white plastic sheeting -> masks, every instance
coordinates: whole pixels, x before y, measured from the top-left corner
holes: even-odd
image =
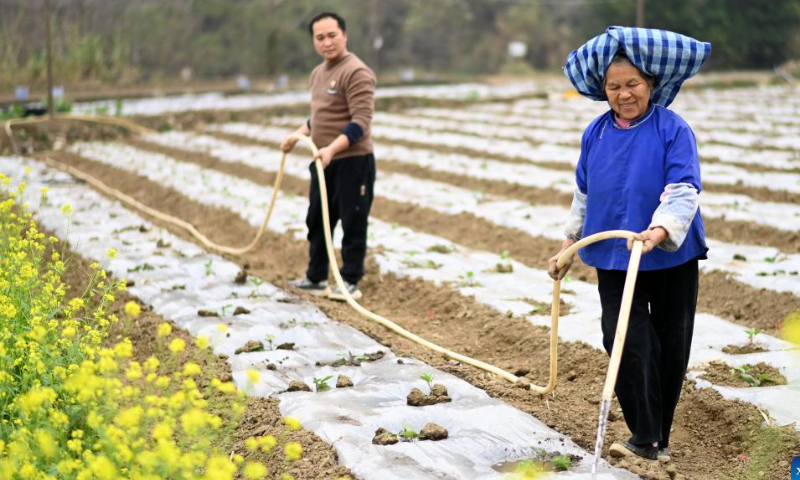
[[[532,235],[558,239],[563,238],[562,225],[568,213],[567,208],[556,206],[531,206],[519,201],[479,194],[446,184],[396,174],[382,175],[376,195],[416,204],[448,214],[468,212],[497,224],[519,229]],[[252,218],[258,218],[258,208],[263,208],[263,202],[256,206],[248,199],[255,198],[268,199],[272,191],[253,183],[211,170],[204,170],[193,164],[177,161],[164,155],[151,153],[120,144],[95,143],[77,143],[70,149],[90,159],[144,175],[154,181],[160,182],[184,192],[197,190],[192,197],[202,202],[211,185],[223,185],[220,195],[225,207],[234,210],[243,204],[251,211],[255,210]],[[707,239],[711,249],[709,262],[701,263],[701,268],[709,270],[716,269],[733,273],[738,280],[757,287],[800,295],[800,255],[783,253],[773,248],[733,244]],[[260,147],[249,147],[230,158],[221,149],[216,151],[222,161],[241,161],[254,167],[277,169],[279,156],[277,152],[267,155],[262,147],[260,155],[247,159],[247,154]],[[305,231],[302,222],[306,199],[290,198],[295,209],[278,209],[274,221],[279,225],[285,224],[286,228],[300,232]],[[304,178],[310,177],[301,158],[293,156],[286,162],[290,165],[288,173]],[[374,219],[370,227],[379,243],[385,241],[386,236],[377,232],[390,226]],[[737,255],[744,255],[749,261],[733,260]],[[406,263],[418,263],[416,259],[405,259]],[[287,219],[283,217],[290,211],[296,212]],[[192,183],[191,187],[181,187],[184,182]],[[230,144],[231,149],[236,152],[236,145]],[[251,195],[246,192],[260,191]],[[199,185],[195,178],[202,179]]]
[[[711,184],[740,185],[764,188],[768,190],[800,193],[800,174],[785,172],[754,172],[726,163],[706,163],[701,160],[703,181]],[[800,165],[792,165],[794,154],[784,152],[756,152],[724,146],[708,146],[710,156],[714,157],[721,156],[731,162],[759,164],[781,169],[792,169]],[[417,163],[416,156],[432,156],[436,159],[433,163],[438,162],[438,158],[457,158],[466,165],[470,159],[486,171],[491,166],[505,171],[512,167],[497,165],[504,162],[483,159],[474,156],[445,154],[417,148],[410,148],[394,145],[377,144],[375,149],[380,158],[388,158],[399,161]],[[524,142],[510,141],[506,143],[514,143],[516,152],[532,148],[530,157],[522,157],[534,163],[549,161],[576,165],[580,152],[578,148],[554,145],[539,145],[534,147]],[[284,128],[272,126],[262,126],[244,123],[229,123],[220,125],[207,126],[208,131],[218,131],[240,135],[260,140],[279,143],[290,131]],[[408,128],[386,127],[383,132],[389,131],[393,132],[387,137],[391,140],[402,140],[435,145],[427,140],[425,131]],[[294,125],[301,122],[284,117],[273,119],[274,123],[282,125]],[[479,137],[480,146],[473,142],[464,144],[467,148],[476,149],[492,141]],[[547,170],[548,179],[555,175],[563,176],[567,172],[537,167],[538,171]],[[543,153],[554,148],[560,153],[552,158]],[[524,172],[525,164],[515,164],[514,168]],[[508,176],[516,183],[525,181],[517,176]],[[569,148],[574,156],[566,158],[565,153]],[[732,156],[731,149],[738,151],[740,156]],[[574,185],[574,175],[570,175],[570,185]],[[407,157],[395,152],[408,152]],[[467,136],[461,135],[460,139],[468,140]],[[704,147],[700,146],[701,157]],[[453,147],[458,145],[451,142]],[[447,133],[440,135],[452,135]]]
[[[271,94],[267,93],[232,95],[228,95],[218,92],[137,99],[120,99],[121,115],[134,115],[152,116],[164,114],[206,110],[247,110],[270,107],[304,104],[310,103],[310,92],[304,90]],[[496,86],[472,83],[452,85],[410,86],[378,89],[375,95],[379,98],[410,97],[459,99],[476,99],[509,98],[541,92],[543,87],[540,83],[528,82],[515,84]],[[99,111],[104,111],[113,114],[118,105],[116,100],[105,100],[93,102],[79,103],[72,108],[75,113],[93,114]]]
[[[545,303],[551,300],[552,284],[545,272],[511,260],[513,274],[497,273],[496,264],[504,260],[492,253],[471,250],[435,236],[415,232],[406,228],[371,219],[371,247],[382,247],[375,257],[381,271],[427,280],[437,284],[450,285],[464,295],[473,295],[475,300],[499,311],[526,318],[534,324],[548,326],[550,320],[546,312],[534,311],[529,300]],[[194,165],[182,164],[162,155],[155,159],[143,153],[137,155],[125,154],[123,150],[109,152],[101,149],[94,152],[94,159],[138,174],[175,189],[198,203],[220,206],[238,213],[252,225],[259,225],[263,211],[242,206],[245,198],[269,198],[271,189],[213,171],[202,171]],[[565,286],[561,297],[571,306],[569,314],[561,318],[559,337],[566,341],[583,341],[602,349],[601,335],[598,323],[600,308],[595,286],[584,282],[570,280]],[[690,365],[696,366],[710,355],[709,350],[721,358],[726,357],[719,344],[722,338],[727,344],[746,337],[746,327],[733,324],[705,313],[698,318],[692,351],[697,354]],[[776,412],[776,418],[785,423],[796,421],[800,424],[800,411],[791,407],[796,400],[793,396],[776,395],[769,398],[758,398],[760,407]],[[766,281],[744,262],[719,260],[701,263],[708,269],[723,266],[736,273],[744,281],[752,281],[759,285],[770,283],[783,287],[776,276]],[[280,218],[302,218],[307,205],[305,199],[280,199],[276,213],[280,214],[271,228],[284,232],[287,226]],[[764,253],[759,246],[752,251],[734,245],[737,250],[727,250],[725,245],[712,243],[712,250],[720,253],[723,260],[741,252],[755,258]],[[779,364],[800,366],[800,356],[788,350],[789,344],[781,343],[783,350],[773,353],[781,358]],[[430,250],[437,245],[449,246],[453,252],[445,254]],[[797,289],[797,276],[782,275],[782,279],[792,278],[794,282],[790,289]],[[304,238],[303,227],[293,230],[297,238]],[[771,267],[783,263],[774,257]],[[148,166],[159,164],[158,172]],[[203,186],[196,178],[205,176]],[[785,261],[798,262],[796,256]],[[238,199],[229,192],[241,195]]]
[[[251,395],[280,394],[282,414],[293,416],[336,448],[341,462],[360,478],[380,480],[433,479],[499,479],[503,477],[492,465],[537,456],[536,449],[583,457],[570,472],[550,475],[557,479],[589,478],[590,456],[565,436],[553,431],[533,417],[488,396],[485,392],[452,375],[435,370],[436,382],[446,385],[453,402],[424,408],[406,407],[405,397],[411,388],[424,386],[419,376],[435,369],[413,359],[403,359],[402,365],[390,351],[382,360],[357,367],[315,367],[316,362],[334,362],[338,355],[369,353],[386,349],[357,330],[332,322],[315,307],[268,284],[238,285],[232,283],[239,267],[155,227],[143,219],[60,172],[49,170],[41,163],[24,158],[0,157],[0,171],[14,178],[23,178],[23,167],[31,167],[25,200],[34,207],[39,224],[63,238],[68,236],[80,256],[102,263],[114,276],[136,281],[130,291],[160,315],[195,335],[208,335],[215,353],[229,355],[235,383]],[[449,439],[437,442],[411,442],[388,446],[374,446],[370,441],[379,426],[397,432],[407,423],[419,429],[432,420],[448,429]],[[345,373],[354,380],[355,387],[320,393],[303,392],[281,393],[291,380],[299,379],[311,384],[314,378]],[[235,349],[252,339],[265,338],[266,334],[274,334],[277,342],[294,341],[296,349],[234,354]],[[233,317],[228,315],[216,320],[197,316],[197,309],[221,311],[227,305],[244,306],[250,313]],[[602,462],[600,480],[633,479],[637,476]],[[264,379],[255,385],[248,383],[246,369],[259,369]],[[58,207],[70,202],[75,217],[70,226]],[[40,205],[37,197],[40,186],[50,187],[48,205]],[[219,332],[215,326],[221,322],[229,324],[229,337]],[[105,255],[110,246],[116,248],[119,254],[112,260]],[[274,371],[265,369],[268,361],[281,365]],[[153,268],[131,271],[146,262]],[[170,288],[177,283],[185,287],[181,291]],[[158,239],[171,246],[158,248]]]

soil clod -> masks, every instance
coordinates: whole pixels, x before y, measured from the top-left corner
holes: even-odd
[[[234,283],[241,285],[241,284],[245,284],[247,280],[247,272],[244,270],[240,270],[237,274],[234,280]]]
[[[428,422],[423,428],[420,432],[420,440],[428,440],[435,441],[442,440],[448,438],[448,431],[443,427],[432,422]]]
[[[395,444],[399,442],[398,435],[394,434],[383,428],[379,428],[375,433],[372,443],[378,445],[391,445]]]
[[[245,314],[249,314],[250,312],[250,310],[246,309],[247,308],[241,306],[237,306],[234,311],[233,314],[235,316]]]
[[[413,388],[407,397],[407,405],[412,406],[425,406],[434,405],[440,403],[448,403],[452,401],[451,397],[448,396],[446,387],[436,383],[433,387],[431,394],[427,395],[417,388]]]
[[[343,388],[352,387],[354,386],[353,382],[348,376],[341,374],[337,377],[336,388]]]
[[[234,353],[237,355],[243,353],[256,352],[260,351],[264,351],[264,347],[263,342],[259,341],[252,340],[247,342],[244,346],[237,348]]]
[[[292,342],[286,342],[281,344],[276,347],[277,350],[293,350],[296,343]]]
[[[219,313],[215,311],[201,309],[197,311],[197,315],[201,317],[219,317]]]
[[[289,386],[286,391],[289,392],[303,391],[312,392],[311,388],[305,383],[301,381],[297,380],[290,382]]]

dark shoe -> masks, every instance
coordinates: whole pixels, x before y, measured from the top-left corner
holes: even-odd
[[[649,445],[638,446],[623,440],[622,442],[614,442],[609,450],[609,455],[615,458],[620,458],[632,456],[638,456],[650,460],[656,460],[658,455],[658,448]]]
[[[665,463],[670,462],[671,460],[671,455],[668,449],[669,448],[659,448],[658,450],[657,457],[660,462]]]
[[[313,282],[304,276],[300,279],[294,280],[289,282],[289,285],[315,296],[327,296],[330,292],[327,280],[319,281],[321,282]]]
[[[356,284],[352,284],[346,281],[344,281],[345,288],[352,298],[355,300],[362,298],[362,292],[358,288]],[[327,298],[337,301],[346,301],[346,298],[342,290],[337,286],[328,294]]]

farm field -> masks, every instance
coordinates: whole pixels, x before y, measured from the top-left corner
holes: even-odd
[[[53,150],[0,158],[0,173],[28,183],[28,202],[39,224],[69,243],[77,256],[102,263],[112,276],[134,281],[128,290],[157,315],[194,336],[210,337],[213,352],[228,357],[234,383],[251,396],[276,396],[281,415],[294,417],[335,450],[339,463],[357,478],[504,478],[516,461],[558,453],[572,458],[572,466],[554,478],[582,478],[588,472],[607,357],[602,350],[595,272],[577,263],[564,285],[559,350],[559,382],[553,395],[540,396],[418,346],[365,319],[345,305],[288,291],[287,282],[303,274],[307,259],[304,222],[308,201],[308,153],[299,147],[288,157],[283,188],[265,238],[255,250],[237,258],[204,250],[182,230],[130,209],[43,163],[45,156],[75,167],[150,207],[189,221],[214,242],[239,247],[254,237],[269,200],[280,159],[279,142],[302,122],[303,94],[286,94],[279,98],[138,99],[122,107],[143,125],[172,126],[158,133],[100,141],[72,139]],[[547,383],[551,286],[545,263],[560,248],[562,223],[568,213],[582,130],[606,105],[525,85],[499,88],[468,86],[447,89],[447,104],[435,104],[443,89],[424,87],[386,92],[386,98],[411,98],[399,108],[377,112],[373,127],[378,172],[362,305],[428,340],[526,377],[535,384]],[[700,200],[710,246],[709,259],[701,263],[701,287],[690,370],[676,416],[670,464],[606,458],[600,478],[694,479],[783,478],[792,458],[799,455],[800,350],[781,338],[781,326],[800,312],[800,91],[796,86],[725,89],[690,89],[681,93],[672,107],[696,130],[705,186]],[[429,421],[446,427],[450,437],[440,442],[419,441],[380,446],[371,444],[376,429],[422,428]],[[410,388],[423,388],[425,372],[447,387],[453,402],[420,408],[405,405]],[[285,392],[293,380],[313,386],[316,380],[343,374],[352,379],[354,387],[318,392]],[[615,402],[604,447],[629,435]],[[236,355],[235,351],[253,339],[269,342],[270,348]],[[338,478],[326,470],[308,468],[300,478]],[[58,209],[70,203],[75,214],[68,223]],[[49,187],[49,204],[38,202],[39,187]],[[294,343],[290,350],[271,349],[273,343]],[[243,285],[232,281],[241,272],[247,273]],[[119,252],[114,259],[105,256],[110,247]],[[260,372],[255,383],[248,370]]]

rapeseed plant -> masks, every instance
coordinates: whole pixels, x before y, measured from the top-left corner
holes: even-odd
[[[82,296],[68,301],[63,279],[65,246],[57,252],[58,238],[42,235],[26,206],[16,203],[26,189],[23,181],[14,191],[0,190],[0,478],[14,480],[89,480],[146,479],[227,480],[239,473],[248,480],[267,477],[266,466],[252,460],[245,464],[242,455],[230,456],[213,448],[220,432],[236,425],[244,410],[244,394],[231,383],[212,379],[202,391],[195,380],[204,372],[198,363],[182,360],[186,342],[176,337],[144,362],[133,361],[133,344],[127,339],[106,347],[109,330],[119,319],[109,311],[117,293],[125,289],[125,282],[110,280],[97,263],[91,264],[91,278]],[[230,398],[230,408],[212,414],[207,397],[221,395]],[[302,458],[302,445],[293,441],[284,447],[286,462]],[[280,444],[272,435],[254,439],[256,448],[266,452]],[[130,320],[135,319],[142,310],[136,302],[128,302],[123,309]],[[68,218],[74,213],[71,204],[64,204],[60,210]],[[208,348],[208,337],[199,337],[195,343],[201,348]],[[287,431],[299,428],[299,421],[287,419]],[[170,337],[173,331],[158,327],[159,337]],[[10,185],[10,179],[0,173],[0,188]],[[114,259],[118,251],[110,249],[107,256]],[[40,192],[43,198],[48,192],[44,187]]]

